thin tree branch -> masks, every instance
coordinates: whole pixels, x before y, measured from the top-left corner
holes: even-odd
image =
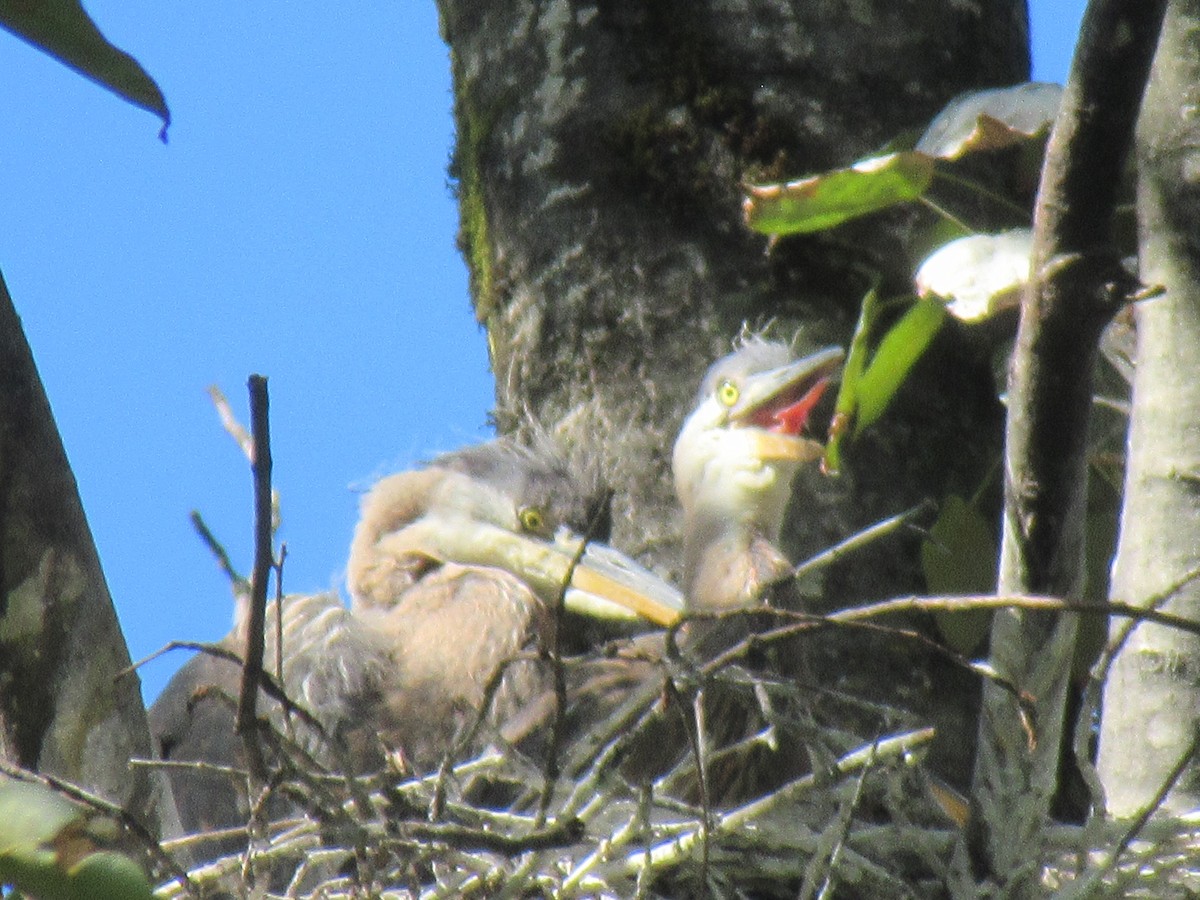
[[[194,509],[190,514],[190,520],[199,537],[216,559],[219,566],[231,583],[234,593],[239,596],[247,591],[249,586],[248,580],[234,569],[228,552],[208,527],[199,511]]]
[[[272,463],[269,434],[269,407],[266,377],[253,374],[248,381],[253,442],[252,469],[253,473],[255,524],[255,550],[251,584],[251,602],[247,625],[246,646],[235,728],[245,744],[248,768],[252,780],[261,787],[267,782],[267,772],[259,740],[256,712],[257,696],[262,677],[267,586],[273,563],[271,517],[271,479]]]

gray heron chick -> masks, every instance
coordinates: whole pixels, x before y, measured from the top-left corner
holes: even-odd
[[[502,665],[507,668],[493,703],[493,716],[502,728],[544,685],[547,667],[529,653],[549,650],[554,639],[554,609],[561,595],[566,611],[604,619],[640,616],[662,626],[677,620],[683,600],[675,589],[611,547],[582,539],[593,513],[573,477],[557,458],[498,441],[438,458],[428,469],[383,478],[363,500],[361,517],[352,542],[347,578],[355,612],[393,645],[398,689],[386,698],[391,719],[404,725],[400,745],[419,768],[436,762],[465,718],[479,709],[489,681]]]
[[[745,607],[756,602],[765,588],[790,572],[790,563],[776,546],[795,475],[801,465],[819,458],[825,446],[805,433],[810,415],[842,362],[843,350],[831,346],[797,361],[787,345],[752,337],[734,352],[711,365],[702,382],[695,407],[685,421],[673,450],[673,468],[676,492],[684,514],[684,587],[690,609],[708,611]]]
[[[346,572],[353,605],[348,610],[334,593],[283,599],[283,689],[321,724],[324,735],[301,731],[304,746],[326,764],[347,761],[351,770],[366,771],[383,763],[383,750],[398,752],[412,768],[425,771],[437,765],[465,726],[482,713],[500,732],[528,698],[544,696],[548,669],[543,657],[554,643],[555,605],[590,616],[644,617],[662,625],[676,620],[683,605],[679,592],[611,547],[583,540],[591,508],[587,493],[555,457],[501,440],[439,456],[424,468],[383,478],[364,498]],[[177,673],[151,710],[152,729],[163,759],[236,766],[241,762],[240,739],[233,734],[233,704],[241,669],[236,663],[201,653]],[[170,776],[185,827],[192,831],[246,821],[227,775],[173,769]],[[240,655],[245,647],[241,617],[220,645]],[[274,670],[274,603],[268,618],[264,668]],[[489,681],[501,677],[491,708],[481,711]],[[333,737],[341,756],[321,744]],[[276,703],[272,718],[282,718]]]

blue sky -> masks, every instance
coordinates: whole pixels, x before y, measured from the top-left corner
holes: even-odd
[[[232,606],[226,581],[189,526],[188,513],[198,508],[244,572],[252,554],[250,482],[246,463],[218,422],[204,389],[217,383],[245,419],[245,380],[252,371],[269,376],[275,480],[282,502],[286,590],[309,591],[337,586],[356,515],[358,490],[380,475],[489,434],[485,419],[493,398],[484,339],[470,312],[465,269],[455,249],[456,209],[445,175],[452,137],[449,66],[432,2],[309,6],[286,20],[265,4],[90,0],[86,8],[110,40],[137,57],[162,87],[174,117],[166,147],[157,140],[158,122],[0,30],[0,191],[7,227],[0,231],[0,264],[45,382],[133,657],[137,659],[174,639],[215,640],[228,630]],[[1031,0],[1036,79],[1063,81],[1085,0]],[[142,668],[143,692],[151,700],[186,657],[180,652]]]

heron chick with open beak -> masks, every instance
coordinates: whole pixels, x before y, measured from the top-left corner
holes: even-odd
[[[673,465],[676,492],[684,513],[684,589],[690,609],[711,611],[741,607],[756,603],[765,588],[790,572],[790,563],[776,547],[794,476],[802,464],[820,458],[825,446],[808,432],[810,416],[840,367],[844,351],[832,346],[798,360],[787,345],[752,336],[734,352],[711,365],[702,382],[695,407],[688,416],[674,446]]]

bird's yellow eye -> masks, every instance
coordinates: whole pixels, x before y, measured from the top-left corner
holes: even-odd
[[[726,379],[720,382],[716,390],[717,399],[726,407],[731,407],[738,401],[740,394],[739,388],[731,381]]]
[[[518,511],[518,515],[521,526],[525,531],[533,533],[542,534],[546,533],[547,529],[547,524],[545,515],[539,508],[533,507],[524,507]]]

